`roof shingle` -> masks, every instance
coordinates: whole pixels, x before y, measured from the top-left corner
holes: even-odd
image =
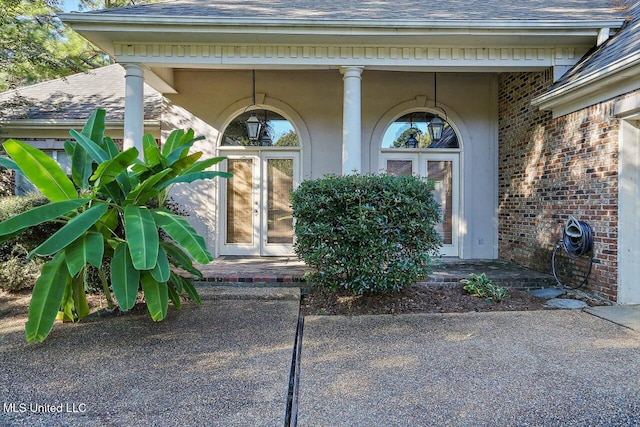
[[[125,80],[125,71],[118,63],[108,66],[73,75],[67,77],[48,81],[0,93],[0,102],[3,106],[0,116],[3,120],[29,119],[34,120],[84,120],[97,108],[104,108],[107,112],[107,121],[120,121],[124,120]],[[145,120],[155,120],[161,117],[161,94],[145,84],[144,88],[145,94],[144,116]]]

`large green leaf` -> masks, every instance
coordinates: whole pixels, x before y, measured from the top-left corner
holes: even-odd
[[[12,160],[5,157],[0,156],[0,166],[4,167],[7,169],[16,171],[20,172],[21,170],[17,164],[13,161]]]
[[[174,177],[181,173],[186,169],[194,165],[203,154],[201,151],[199,151],[194,153],[180,159],[172,164],[171,168],[173,172],[170,177]]]
[[[28,211],[12,217],[0,223],[0,236],[9,235],[35,225],[52,220],[72,211],[77,208],[89,202],[89,199],[77,198],[78,199],[67,200],[56,202],[33,208]]]
[[[126,197],[126,202],[133,204],[141,204],[158,195],[159,190],[154,188],[172,169],[166,169],[153,175],[140,183],[134,188],[131,191]]]
[[[159,236],[156,224],[153,216],[148,208],[130,205],[125,208],[124,214],[125,230],[126,238],[128,243],[132,261],[135,268],[139,270],[150,270],[154,268],[157,262],[159,246]]]
[[[45,154],[41,151],[25,143],[11,139],[3,143],[4,148],[21,170],[24,175],[49,199],[53,202],[77,198],[78,194],[73,183],[55,160]]]
[[[190,256],[177,246],[170,242],[162,242],[161,244],[164,249],[169,256],[169,260],[171,264],[190,273],[199,278],[203,278],[202,272],[194,267]]]
[[[175,288],[172,283],[167,283],[168,288],[168,292],[169,298],[175,307],[178,311],[181,307],[181,303],[180,296],[176,289]]]
[[[156,265],[150,272],[156,281],[160,282],[166,282],[169,280],[170,272],[170,267],[167,255],[164,249],[160,245],[158,252],[158,257]]]
[[[93,172],[93,161],[84,148],[77,143],[72,143],[75,145],[73,153],[71,157],[72,161],[72,178],[76,185],[82,189],[87,189],[89,186],[89,178]]]
[[[29,256],[38,255],[44,256],[53,254],[64,248],[77,239],[98,221],[107,211],[108,205],[104,203],[98,203],[72,219],[63,227],[55,233],[48,239],[30,253]]]
[[[89,155],[95,162],[100,163],[107,161],[110,157],[108,153],[99,145],[93,141],[87,136],[72,129],[69,133],[77,142],[79,144],[86,150]]]
[[[147,165],[152,167],[156,165],[161,164],[161,152],[159,148],[155,139],[152,135],[146,133],[143,137],[143,150],[145,162]]]
[[[188,153],[189,150],[195,142],[204,139],[204,136],[190,139],[174,149],[166,158],[169,165],[171,165],[180,159],[185,157]]]
[[[42,342],[50,332],[51,330],[63,297],[67,284],[71,279],[66,266],[63,252],[61,252],[43,266],[41,274],[34,287],[29,308],[28,319],[25,326],[26,340],[29,342]]]
[[[90,310],[87,302],[85,290],[84,285],[85,281],[84,274],[82,274],[72,279],[72,288],[73,294],[74,306],[77,316],[77,318],[81,319],[85,317],[89,314]]]
[[[161,154],[166,157],[168,155],[177,147],[182,144],[182,139],[186,133],[180,129],[175,129],[170,133],[162,147]]]
[[[194,228],[182,217],[171,213],[165,210],[155,210],[153,214],[156,224],[164,230],[169,236],[198,262],[202,264],[206,264],[214,259],[206,247],[206,243],[203,237],[197,234]]]
[[[60,309],[57,316],[56,315],[56,320],[61,320],[64,322],[71,322],[75,320],[74,311],[74,302],[73,295],[72,282],[73,281],[69,280],[66,285],[62,300],[61,299]]]
[[[98,268],[102,268],[102,261],[104,253],[104,242],[103,235],[97,232],[86,232],[68,246],[65,251],[66,255],[66,260],[69,272],[74,277],[84,268],[86,264],[90,264]]]
[[[91,181],[94,181],[96,186],[105,185],[114,181],[121,174],[126,171],[128,167],[134,163],[138,156],[138,151],[136,148],[132,147],[120,153],[113,158],[98,165],[97,169],[90,178]]]
[[[168,285],[165,283],[160,283],[153,278],[150,273],[145,271],[141,273],[141,283],[147,308],[153,320],[157,322],[163,320],[166,316],[168,309]]]
[[[184,169],[182,172],[184,174],[188,174],[202,171],[216,164],[217,164],[226,159],[226,157],[215,157],[200,161],[195,163],[189,167]]]
[[[140,271],[133,266],[128,246],[124,241],[117,246],[111,263],[110,272],[111,282],[114,294],[122,311],[126,311],[131,309],[135,305],[139,287],[140,277]]]
[[[184,290],[197,305],[202,305],[201,299],[200,298],[195,287],[194,288],[193,282],[187,279],[180,276],[178,276],[182,282]]]
[[[96,109],[89,117],[81,133],[86,136],[98,145],[102,145],[104,136],[104,132],[106,127],[105,123],[106,113],[105,109]]]
[[[199,172],[183,175],[177,177],[163,182],[156,188],[161,189],[168,187],[170,185],[178,183],[189,183],[193,182],[197,180],[210,179],[217,177],[227,178],[231,178],[234,176],[232,174],[227,172],[213,171],[202,171],[204,172]]]
[[[104,137],[101,146],[105,151],[111,159],[121,152],[111,137]]]

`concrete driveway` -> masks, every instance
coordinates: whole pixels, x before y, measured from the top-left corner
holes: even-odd
[[[579,311],[520,312],[348,317],[333,316],[305,318],[296,409],[300,426],[640,426],[640,333]],[[146,314],[87,319],[77,325],[57,325],[45,343],[37,345],[24,343],[24,317],[0,317],[0,426],[283,426],[290,387],[290,370],[298,317],[299,295],[297,288],[226,288],[201,289],[204,306],[186,305],[181,312],[172,310],[165,321],[154,325]]]
[[[579,311],[553,311],[341,317],[306,317],[305,321],[300,380],[298,426],[640,426],[640,334],[631,330]]]

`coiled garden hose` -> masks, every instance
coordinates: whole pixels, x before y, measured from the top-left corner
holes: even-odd
[[[552,256],[552,269],[554,277],[558,284],[568,289],[577,289],[585,285],[592,269],[593,261],[593,233],[589,224],[583,221],[580,221],[571,216],[565,224],[562,240],[555,246]],[[575,286],[567,285],[558,277],[557,266],[558,259],[557,253],[561,247],[569,258],[576,260],[584,256],[589,256],[589,262],[587,271],[583,279],[579,281],[579,284]]]

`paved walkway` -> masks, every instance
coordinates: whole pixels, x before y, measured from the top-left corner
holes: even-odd
[[[293,400],[299,426],[524,426],[638,426],[640,422],[640,333],[581,311],[550,311],[343,317],[339,316],[307,317],[304,323],[298,391]],[[38,345],[24,343],[24,317],[0,317],[0,426],[170,426],[284,426],[292,376],[290,372],[298,320],[299,290],[295,288],[246,288],[214,286],[200,289],[204,306],[186,304],[180,312],[172,310],[166,320],[155,325],[146,314],[87,319],[76,325],[57,324],[47,340]]]

